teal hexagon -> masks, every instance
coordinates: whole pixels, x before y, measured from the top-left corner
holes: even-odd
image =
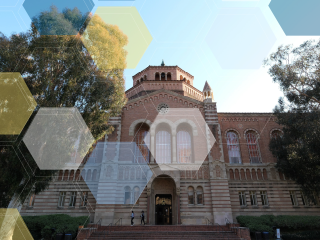
[[[103,21],[107,24],[117,25],[122,32],[128,37],[128,44],[123,48],[128,51],[127,60],[127,68],[132,69],[136,68],[140,60],[153,39],[149,31],[139,13],[135,7],[98,7],[95,13],[101,17]]]

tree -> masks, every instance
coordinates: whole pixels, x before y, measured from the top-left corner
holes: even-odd
[[[53,6],[50,12],[42,12],[38,17],[33,19],[34,23],[29,31],[8,37],[0,33],[0,72],[20,72],[36,101],[38,105],[22,132],[11,146],[0,147],[0,179],[1,207],[7,207],[10,200],[15,194],[19,202],[24,202],[31,190],[37,194],[47,187],[56,171],[41,171],[33,159],[26,147],[21,141],[33,118],[40,107],[77,107],[94,137],[97,140],[114,129],[108,123],[108,119],[113,116],[117,116],[126,102],[124,91],[123,71],[126,66],[126,52],[123,48],[128,42],[127,38],[117,27],[105,24],[95,34],[96,41],[103,38],[108,34],[115,44],[96,45],[101,53],[108,52],[111,60],[118,62],[110,67],[108,59],[103,62],[99,62],[99,67],[87,50],[81,39],[87,26],[90,31],[99,26],[93,23],[102,21],[99,16],[88,16],[77,35],[40,35],[37,27],[44,33],[59,33],[56,26],[78,26],[80,20],[86,18],[76,9],[72,10],[68,9],[64,10],[61,16]],[[0,136],[1,141],[12,141],[12,136]],[[49,18],[56,24],[51,24],[49,28],[45,27]]]
[[[279,105],[275,107],[274,114],[277,118],[277,123],[283,126],[283,136],[272,139],[269,146],[270,150],[277,159],[276,168],[297,183],[301,188],[304,194],[314,203],[318,203],[320,191],[320,98],[320,42],[308,41],[295,48],[291,46],[280,46],[276,52],[271,54],[265,63],[269,67],[269,73],[274,82],[279,83],[281,88],[284,93],[285,99],[279,98]]]

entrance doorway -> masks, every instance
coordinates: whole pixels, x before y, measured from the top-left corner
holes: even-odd
[[[155,224],[158,225],[172,225],[172,195],[170,194],[158,194],[156,195],[155,196]]]

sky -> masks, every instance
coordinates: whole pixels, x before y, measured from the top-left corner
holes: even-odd
[[[272,112],[282,94],[277,83],[274,83],[268,73],[268,68],[263,66],[262,62],[281,45],[293,44],[297,46],[307,40],[312,39],[319,40],[317,34],[310,36],[287,36],[271,10],[269,6],[270,0],[177,0],[145,0],[123,1],[73,0],[68,3],[71,8],[70,2],[77,5],[81,2],[81,6],[93,13],[100,7],[109,7],[113,6],[126,7],[135,7],[152,37],[152,41],[147,47],[134,68],[125,70],[126,89],[132,88],[132,76],[150,65],[160,65],[163,58],[166,65],[177,65],[194,76],[194,86],[202,91],[206,79],[213,90],[214,99],[217,103],[218,112]],[[37,0],[7,0],[0,0],[0,31],[7,35],[24,31],[30,28],[31,20],[24,7],[31,9],[34,15],[42,4],[37,4]],[[49,0],[50,4],[55,0]]]

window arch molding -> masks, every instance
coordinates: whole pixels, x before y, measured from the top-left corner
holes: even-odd
[[[186,119],[181,119],[177,121],[173,124],[173,128],[172,131],[173,133],[177,133],[177,130],[179,130],[179,127],[183,126],[184,124],[190,127],[192,131],[192,135],[195,136],[199,135],[198,134],[197,126],[196,125],[193,121]]]
[[[133,122],[132,123],[129,128],[129,136],[134,136],[135,130],[137,125],[141,123],[144,123],[148,125],[149,127],[149,129],[152,124],[153,123],[149,120],[143,119],[138,119]]]
[[[260,135],[257,130],[253,129],[249,128],[251,129],[246,129],[244,132],[245,139],[246,139],[247,133],[251,131],[255,132],[257,139],[260,139]]]
[[[227,128],[229,129],[225,130],[225,139],[227,139],[227,136],[228,132],[235,132],[237,134],[239,141],[241,139],[241,135],[239,131],[233,128]]]
[[[283,130],[282,130],[278,128],[274,128],[270,130],[270,140],[272,138],[272,134],[274,131],[278,131],[282,133],[283,134],[284,134]]]
[[[173,130],[171,126],[175,125],[173,123],[173,122],[167,119],[162,119],[160,120],[161,119],[157,120],[152,124],[150,128],[150,132],[151,136],[154,136],[155,134],[158,130],[160,128],[165,125],[166,125],[168,130],[171,130],[169,131],[172,135]]]

